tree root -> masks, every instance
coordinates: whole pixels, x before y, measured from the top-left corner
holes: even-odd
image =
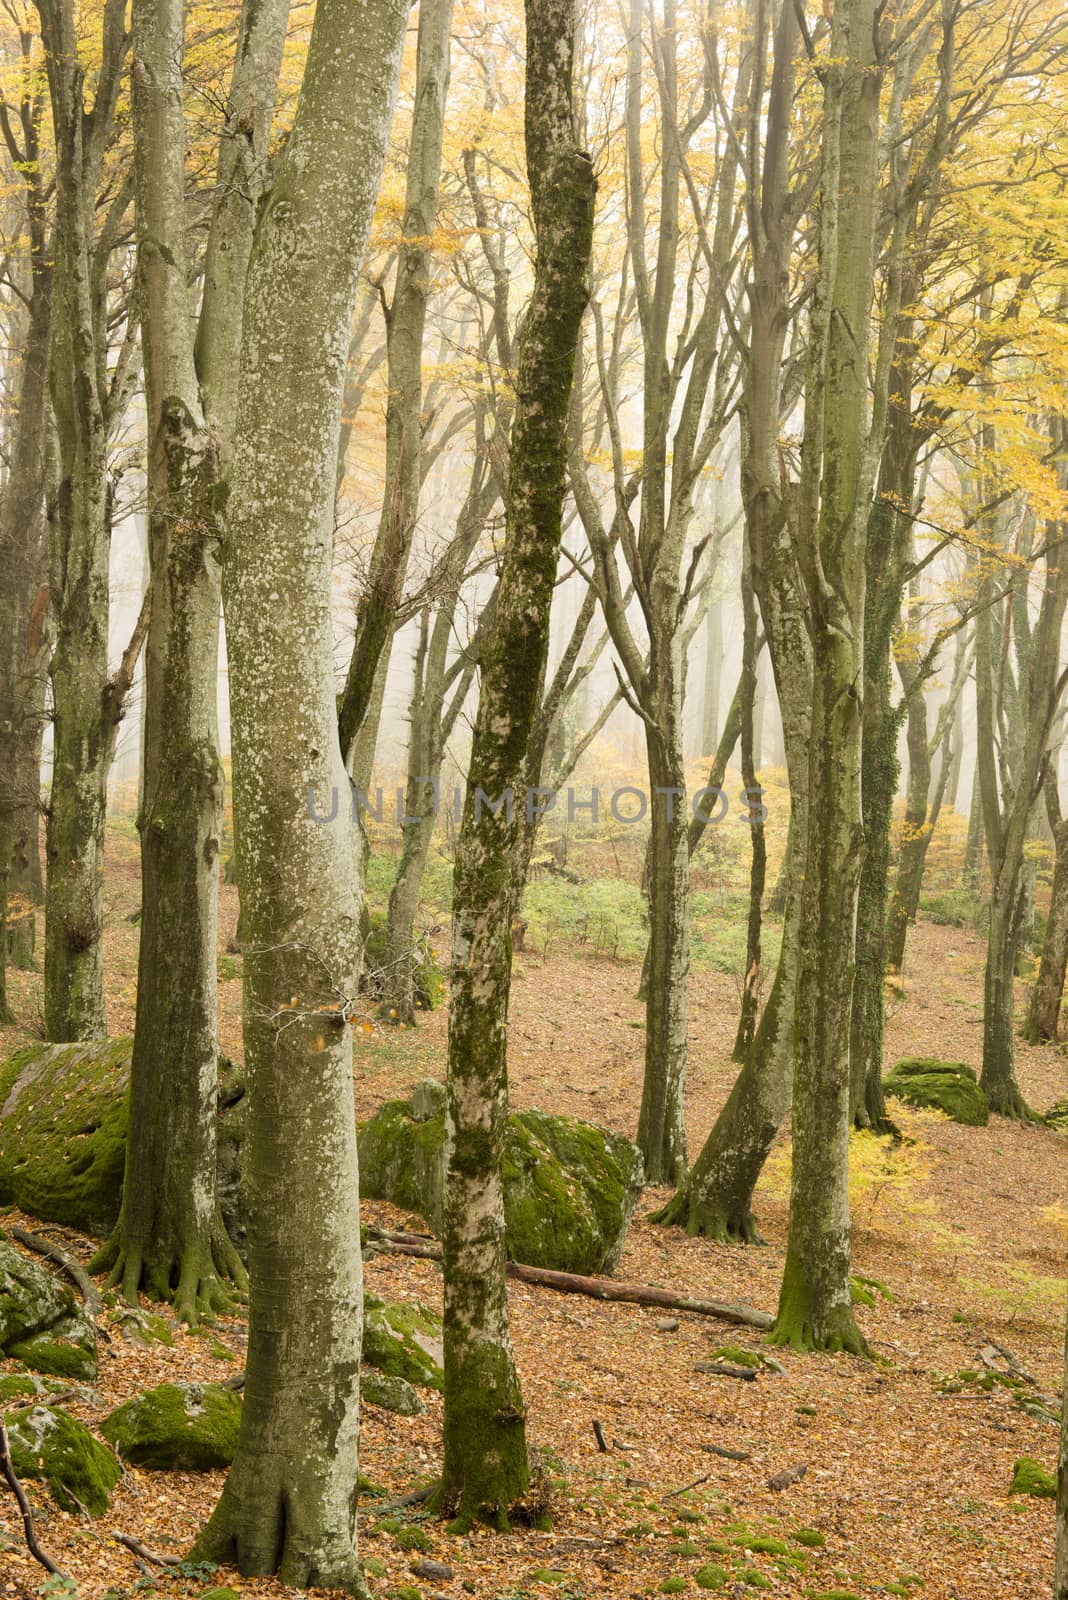
[[[749,1208],[730,1210],[706,1202],[693,1200],[685,1187],[680,1189],[668,1204],[650,1216],[649,1221],[662,1225],[683,1227],[689,1237],[702,1237],[720,1243],[760,1246],[766,1243]]]
[[[151,1251],[128,1239],[124,1244],[122,1222],[88,1266],[91,1273],[108,1272],[105,1289],[118,1289],[126,1303],[136,1307],[140,1291],[153,1300],[172,1303],[177,1319],[191,1327],[235,1312],[249,1285],[245,1268],[221,1221],[217,1219],[209,1245],[196,1241],[181,1249]]]
[[[69,1253],[40,1234],[15,1226],[8,1229],[11,1237],[28,1249],[43,1256],[58,1265],[73,1282],[81,1293],[90,1316],[94,1318],[103,1312],[103,1303],[100,1294],[88,1273]]]

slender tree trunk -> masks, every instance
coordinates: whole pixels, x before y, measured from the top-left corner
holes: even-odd
[[[917,687],[910,696],[907,717],[907,738],[909,769],[904,825],[897,873],[887,913],[886,960],[891,971],[900,972],[903,963],[908,925],[914,920],[918,904],[929,835],[928,807],[931,773],[926,703],[922,687]],[[907,667],[901,677],[907,693],[910,679]]]
[[[646,724],[651,816],[649,892],[650,943],[646,1012],[645,1067],[637,1139],[645,1161],[646,1180],[651,1184],[681,1184],[686,1172],[684,1097],[688,1039],[689,921],[689,865],[688,820],[685,804],[685,767],[681,751],[681,707],[680,703],[664,713],[656,726]],[[670,690],[652,666],[653,681]]]
[[[983,1066],[981,1081],[993,1109],[1006,1116],[1024,1118],[1029,1114],[1015,1075],[1015,975],[1018,938],[1023,906],[1023,886],[1019,876],[1008,864],[999,874],[991,895],[987,955],[984,979]]]
[[[756,1030],[760,996],[762,904],[765,884],[767,855],[762,806],[750,806],[751,859],[746,953],[739,1021],[732,1053],[734,1060],[744,1064],[748,1058]],[[760,641],[757,636],[757,611],[747,555],[743,563],[742,592],[744,627],[743,643],[741,759],[743,785],[750,800],[758,798],[755,710],[757,692]]]
[[[108,679],[109,561],[112,507],[108,457],[109,424],[116,397],[123,398],[122,371],[108,373],[104,278],[112,240],[96,234],[93,226],[104,149],[110,137],[125,51],[124,0],[107,0],[101,23],[101,62],[92,110],[86,111],[73,0],[43,0],[40,10],[56,144],[56,243],[50,357],[50,388],[58,442],[58,485],[49,505],[50,585],[56,635],[51,667],[54,714],[53,772],[48,816],[44,1012],[46,1035],[55,1042],[96,1038],[106,1033],[103,969],[103,857],[107,783],[117,731],[137,652],[129,653],[115,679]]]
[[[978,759],[973,774],[968,827],[966,840],[963,875],[964,885],[974,896],[978,896],[981,882],[985,835]]]
[[[405,207],[394,294],[387,320],[388,398],[386,416],[386,454],[382,511],[368,576],[368,590],[358,609],[355,643],[339,711],[342,747],[348,755],[370,708],[381,661],[388,658],[418,513],[421,473],[423,344],[441,164],[446,99],[450,72],[450,33],[454,0],[423,0],[419,10],[415,104],[408,158]]]
[[[1062,1414],[1059,1441],[1057,1476],[1055,1571],[1052,1600],[1068,1600],[1068,1406],[1062,1405]],[[1066,1327],[1064,1365],[1064,1375],[1062,1383],[1062,1394],[1068,1395],[1068,1324]]]
[[[511,972],[511,921],[515,900],[514,852],[522,839],[518,817],[503,798],[521,782],[526,744],[537,711],[547,659],[550,610],[561,538],[566,428],[592,242],[594,182],[591,160],[577,149],[571,111],[576,0],[527,0],[526,154],[536,235],[535,277],[519,354],[506,512],[507,536],[494,620],[482,656],[482,680],[454,878],[453,967],[449,1033],[443,1244],[445,1284],[445,1410],[441,1505],[455,1511],[460,1528],[481,1517],[506,1527],[510,1508],[523,1496],[528,1480],[524,1409],[513,1361],[508,1325],[501,1166],[507,1115],[506,1031]],[[483,795],[501,805],[496,815],[483,804]]]
[[[224,555],[224,594],[230,662],[235,802],[240,834],[239,877],[247,928],[245,1030],[249,1105],[250,1321],[246,1392],[237,1452],[218,1505],[196,1548],[200,1557],[235,1563],[247,1577],[277,1573],[283,1582],[363,1592],[355,1541],[362,1294],[351,1034],[346,1022],[359,958],[359,900],[350,807],[341,802],[331,824],[314,822],[308,796],[348,795],[338,733],[330,604],[337,447],[350,327],[358,277],[385,157],[408,11],[402,0],[369,0],[357,11],[345,0],[319,0],[294,127],[257,227],[246,292],[240,382]]]
[[[1051,816],[1055,845],[1055,862],[1050,904],[1038,975],[1032,990],[1024,1033],[1031,1043],[1053,1042],[1057,1039],[1059,1016],[1068,961],[1068,823],[1058,815]]]
[[[711,602],[706,613],[704,636],[705,650],[700,751],[707,756],[715,751],[719,734],[719,709],[723,651],[722,602],[718,599]]]

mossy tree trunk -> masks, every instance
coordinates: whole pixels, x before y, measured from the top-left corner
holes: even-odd
[[[1050,902],[1039,970],[1032,990],[1024,1032],[1031,1043],[1053,1042],[1057,1039],[1059,1016],[1068,961],[1068,820],[1062,816],[1054,761],[1050,762],[1044,784],[1047,812],[1054,838],[1055,860]]]
[[[762,911],[766,874],[767,854],[762,805],[752,805],[750,809],[751,856],[745,966],[739,1019],[732,1055],[738,1063],[746,1063],[755,1036],[760,1001]],[[752,801],[758,789],[755,729],[755,704],[758,691],[758,664],[763,642],[758,636],[757,606],[753,588],[747,548],[743,556],[742,586],[743,638],[741,685],[742,707],[741,747],[741,772],[746,794]]]
[[[904,824],[897,872],[887,911],[886,961],[891,971],[899,972],[903,964],[907,931],[918,905],[929,833],[928,806],[931,778],[931,755],[928,743],[927,708],[922,686],[914,687],[911,681],[915,675],[911,662],[901,661],[898,668],[908,697],[907,722],[908,778]]]
[[[493,622],[483,648],[481,685],[455,869],[446,1125],[443,1248],[445,1283],[445,1419],[440,1501],[465,1526],[480,1516],[502,1527],[529,1482],[524,1410],[512,1356],[506,1294],[502,1165],[507,1109],[506,1032],[511,971],[511,922],[515,901],[513,858],[521,830],[516,808],[490,812],[480,797],[496,802],[521,782],[528,737],[537,711],[547,660],[550,611],[561,538],[566,426],[591,253],[595,182],[590,158],[577,149],[572,108],[575,0],[527,0],[526,152],[536,236],[535,278],[520,345],[506,510],[506,541]]]
[[[49,600],[46,525],[44,516],[48,354],[51,322],[54,241],[49,237],[45,183],[40,161],[41,92],[27,90],[19,107],[18,134],[12,118],[5,114],[4,133],[12,158],[19,162],[29,243],[28,302],[23,329],[17,405],[9,442],[8,471],[0,500],[0,569],[6,576],[0,588],[0,1014],[7,1014],[4,986],[6,965],[31,968],[35,949],[35,909],[43,894],[39,847],[41,742],[44,724],[49,638],[47,618]],[[22,34],[22,57],[27,66],[33,46],[32,36]]]
[[[1056,1526],[1055,1547],[1055,1569],[1053,1591],[1053,1600],[1068,1600],[1068,1406],[1063,1405],[1059,1439],[1057,1475]],[[1066,1325],[1062,1395],[1068,1395],[1068,1325]]]
[[[235,1563],[245,1576],[276,1574],[286,1583],[363,1592],[356,1547],[359,1367],[363,1314],[349,998],[354,994],[359,947],[359,900],[350,809],[342,804],[330,824],[314,821],[308,799],[347,789],[337,727],[331,606],[334,501],[341,402],[357,281],[385,158],[408,10],[402,0],[370,0],[356,11],[346,0],[319,0],[294,126],[258,223],[248,275],[223,568],[233,727],[234,794],[240,841],[238,868],[248,943],[245,961],[245,1040],[249,1103],[250,1315],[246,1393],[237,1453],[215,1512],[196,1546],[199,1557]]]
[[[874,60],[875,0],[849,0],[834,7],[829,67],[824,80],[818,261],[810,322],[804,434],[794,542],[812,625],[813,683],[806,854],[802,887],[794,1040],[793,1157],[789,1238],[774,1340],[800,1347],[864,1349],[851,1304],[848,1191],[849,1029],[855,954],[856,904],[863,848],[860,781],[866,530],[874,477],[873,442],[868,433],[869,383],[867,357],[871,330],[880,75]]]
[[[107,781],[123,707],[143,638],[143,620],[114,678],[108,676],[109,560],[113,494],[108,457],[109,431],[125,409],[132,342],[128,339],[109,370],[106,272],[129,197],[121,188],[98,229],[94,226],[105,149],[110,139],[126,49],[124,0],[106,0],[101,23],[101,59],[91,111],[86,108],[73,0],[44,0],[39,4],[56,148],[56,240],[50,358],[50,391],[58,445],[57,487],[50,497],[50,584],[55,633],[51,670],[54,712],[53,776],[48,815],[44,1008],[46,1034],[55,1042],[97,1038],[106,1033],[103,969],[103,860]]]
[[[143,900],[123,1203],[116,1231],[97,1260],[133,1304],[142,1285],[154,1298],[173,1298],[178,1317],[194,1325],[201,1313],[229,1305],[221,1279],[246,1284],[244,1269],[226,1233],[216,1199],[217,978],[218,862],[222,824],[223,780],[217,726],[221,513],[224,496],[220,481],[232,423],[233,376],[240,350],[242,298],[288,12],[284,0],[246,6],[241,19],[198,334],[189,316],[183,73],[185,0],[136,0],[133,10],[133,100],[137,258],[148,431],[148,528],[151,606],[145,657],[143,762],[140,816]]]

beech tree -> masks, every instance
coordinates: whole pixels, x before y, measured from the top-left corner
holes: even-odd
[[[359,886],[354,880],[355,841],[349,808],[341,805],[332,823],[315,823],[308,797],[347,789],[337,724],[330,600],[340,410],[359,271],[384,163],[408,10],[403,0],[319,0],[294,125],[258,222],[248,274],[223,563],[224,604],[230,657],[235,814],[240,838],[238,873],[246,930],[244,1027],[249,1104],[248,1150],[250,1313],[246,1390],[237,1452],[220,1500],[196,1547],[200,1557],[234,1562],[246,1576],[276,1573],[286,1582],[361,1592],[363,1581],[355,1549],[362,1287],[351,1035],[347,1020],[359,956]]]
[[[178,1316],[194,1324],[200,1312],[229,1304],[220,1280],[246,1285],[245,1271],[222,1223],[215,1194],[217,1043],[217,899],[223,792],[216,711],[224,477],[230,454],[245,275],[266,167],[267,144],[289,8],[288,0],[247,1],[240,16],[198,322],[189,316],[185,117],[182,92],[187,9],[184,0],[135,0],[132,71],[140,322],[149,436],[148,477],[151,584],[145,671],[142,801],[138,820],[142,847],[142,918],[123,1201],[117,1230],[95,1262],[135,1305],[141,1284],[156,1298],[173,1298]]]
[[[480,1516],[503,1528],[528,1484],[524,1409],[509,1343],[501,1165],[508,1107],[506,1046],[515,876],[513,864],[523,797],[519,790],[527,739],[538,704],[547,660],[549,615],[561,540],[566,428],[581,321],[587,302],[595,185],[591,160],[577,145],[572,100],[576,0],[526,0],[527,52],[525,110],[526,156],[536,240],[534,283],[520,338],[506,505],[506,541],[493,622],[482,649],[481,685],[455,869],[445,1148],[443,1252],[445,1280],[445,1420],[440,1502],[464,1527]]]

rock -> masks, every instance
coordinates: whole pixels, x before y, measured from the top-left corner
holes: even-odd
[[[531,1265],[584,1274],[610,1274],[618,1264],[629,1220],[644,1180],[640,1151],[625,1138],[571,1118],[526,1110],[510,1114],[503,1161],[507,1252],[512,1259]],[[421,1215],[435,1233],[441,1233],[444,1123],[443,1086],[426,1079],[407,1101],[389,1101],[359,1130],[360,1195],[385,1200]]]
[[[0,1204],[13,1204],[34,1216],[64,1224],[98,1237],[106,1237],[117,1220],[123,1179],[127,1117],[126,1098],[132,1039],[121,1038],[87,1043],[57,1045],[42,1043],[26,1046],[0,1066]]]
[[[1014,1464],[1014,1474],[1009,1490],[1009,1494],[1023,1494],[1037,1498],[1057,1499],[1057,1479],[1032,1458],[1020,1457]]]
[[[385,977],[389,961],[388,938],[388,918],[386,912],[372,911],[367,920],[360,981],[360,991],[381,1000],[386,990]],[[435,1009],[441,1004],[445,992],[443,974],[433,952],[424,941],[417,941],[412,954],[413,999],[416,1009],[427,1011]]]
[[[112,1451],[95,1439],[84,1425],[63,1412],[41,1405],[28,1410],[8,1413],[5,1419],[11,1446],[13,1466],[18,1477],[45,1480],[62,1510],[77,1512],[80,1504],[95,1518],[106,1512],[111,1491],[121,1475],[121,1468]]]
[[[802,1480],[807,1472],[807,1463],[800,1463],[784,1469],[767,1480],[767,1487],[773,1491],[780,1492]]]
[[[362,1401],[404,1416],[418,1415],[425,1410],[425,1404],[411,1383],[402,1377],[389,1375],[368,1366],[362,1366],[360,1378],[360,1392]]]
[[[922,1108],[940,1109],[953,1120],[971,1126],[985,1126],[989,1118],[989,1106],[985,1092],[980,1088],[974,1070],[962,1063],[929,1058],[907,1058],[897,1061],[883,1082],[884,1093]]]
[[[40,1372],[92,1381],[97,1371],[95,1328],[70,1289],[0,1236],[0,1351]]]
[[[46,1043],[27,1045],[0,1065],[0,1205],[15,1205],[32,1216],[66,1225],[97,1238],[107,1238],[118,1219],[124,1175],[128,1085],[132,1038],[121,1037],[101,1041],[58,1045]],[[245,1228],[239,1189],[239,1151],[244,1132],[243,1115],[234,1115],[245,1096],[238,1069],[220,1057],[219,1187],[224,1220],[241,1248]]]
[[[412,1563],[410,1569],[415,1576],[428,1581],[449,1581],[455,1577],[454,1569],[446,1564],[431,1559],[421,1559]]]
[[[678,1318],[669,1316],[656,1319],[655,1327],[658,1332],[673,1332],[678,1330],[679,1326],[679,1322]]]
[[[364,1295],[363,1361],[383,1374],[439,1390],[443,1388],[443,1352],[441,1319],[426,1306],[408,1302],[389,1304],[371,1295]]]
[[[217,1384],[164,1384],[130,1400],[109,1415],[101,1425],[101,1431],[122,1458],[150,1470],[207,1471],[227,1466],[232,1462],[236,1448],[242,1405],[238,1393]]]

